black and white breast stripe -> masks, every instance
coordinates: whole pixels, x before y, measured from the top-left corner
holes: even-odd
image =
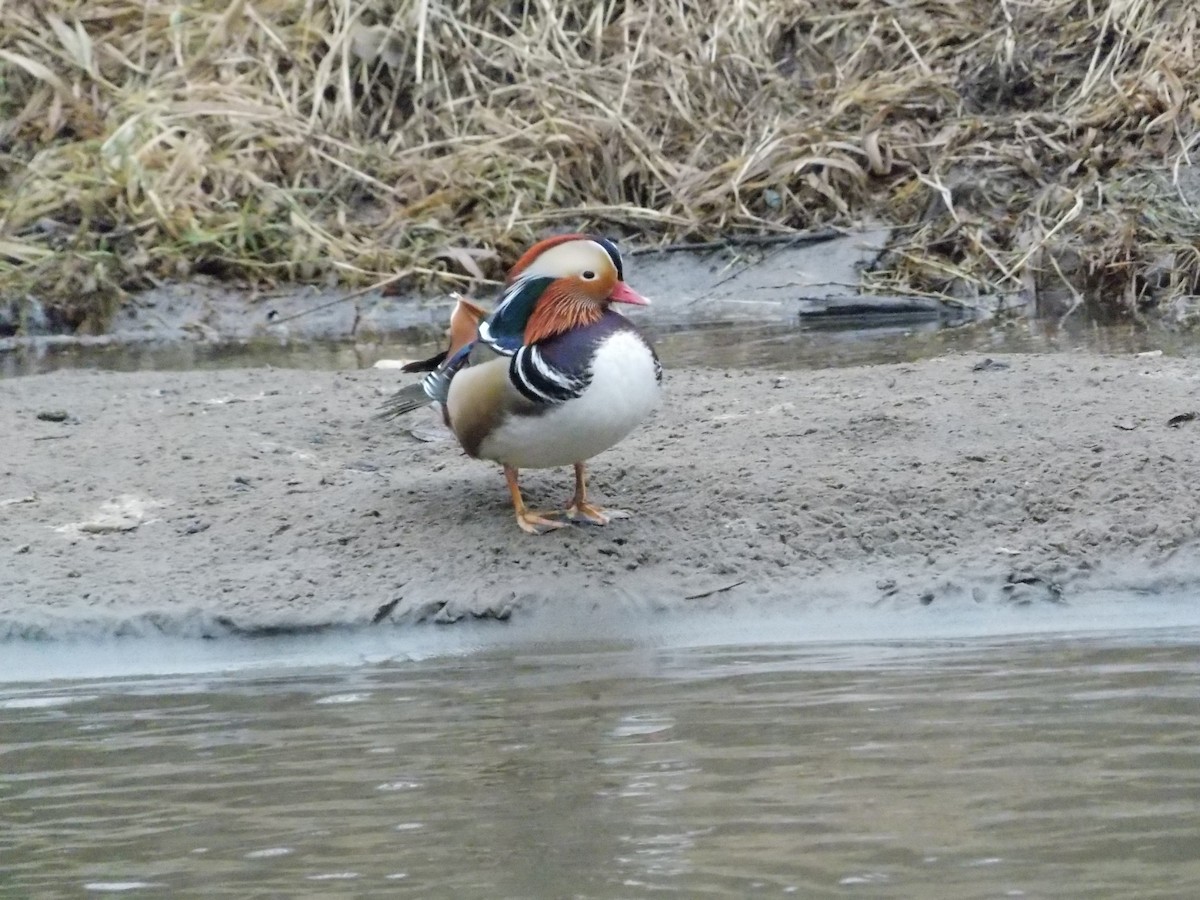
[[[579,375],[561,370],[547,361],[536,345],[524,345],[514,354],[509,365],[509,378],[521,394],[531,401],[539,403],[560,403],[580,396],[590,383],[590,373]]]

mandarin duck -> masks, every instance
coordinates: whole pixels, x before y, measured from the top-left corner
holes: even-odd
[[[622,510],[605,510],[587,501],[585,462],[622,440],[659,404],[662,372],[655,350],[635,325],[611,308],[612,303],[645,305],[649,302],[625,284],[621,253],[611,240],[593,235],[572,234],[546,239],[530,248],[511,269],[492,313],[461,297],[451,316],[449,349],[427,360],[407,365],[403,370],[429,372],[419,383],[408,385],[384,403],[383,417],[401,415],[432,403],[439,405],[444,421],[469,456],[501,463],[520,528],[538,535],[574,521],[600,525],[630,515]],[[575,491],[565,511],[544,512],[527,509],[519,487],[519,469],[574,465]]]

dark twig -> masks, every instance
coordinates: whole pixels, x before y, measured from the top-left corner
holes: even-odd
[[[372,619],[372,624],[374,625],[379,623],[390,615],[402,599],[402,596],[397,596],[396,598],[380,606],[377,610]]]
[[[828,241],[842,235],[842,231],[832,228],[827,228],[817,232],[803,233],[795,235],[796,241],[784,243],[776,243],[774,247],[762,255],[759,259],[746,262],[711,284],[708,290],[693,299],[689,305],[693,306],[715,294],[718,289],[751,269],[761,265],[790,247],[802,243],[818,243]]]
[[[409,276],[411,272],[405,271],[344,295],[290,315],[282,317],[268,317],[269,324],[279,325],[323,310],[341,303],[356,299],[373,291],[380,290]]]
[[[693,600],[706,598],[717,594],[729,591],[736,587],[746,583],[745,580],[741,580],[722,587],[691,595],[686,596],[684,600]]]
[[[628,255],[633,256],[679,252],[704,252],[748,246],[787,246],[825,242],[841,236],[844,232],[831,226],[811,231],[786,234],[733,236],[727,238],[703,242],[684,242],[652,247],[640,247],[628,251]]]

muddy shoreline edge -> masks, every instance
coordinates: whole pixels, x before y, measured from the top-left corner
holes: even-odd
[[[669,370],[666,406],[627,441],[595,460],[593,485],[600,501],[633,509],[635,519],[530,538],[516,530],[499,473],[439,438],[431,415],[413,423],[424,441],[372,414],[401,376],[389,371],[64,372],[6,380],[0,393],[0,419],[14,423],[0,491],[0,635],[9,639],[125,634],[268,634],[310,629],[529,617],[544,609],[648,615],[695,609],[818,609],[857,605],[940,609],[957,605],[1076,603],[1094,595],[1187,592],[1200,588],[1196,420],[1173,418],[1192,410],[1200,372],[1186,359],[1078,354],[997,357],[986,367],[970,354],[913,363],[795,372]],[[551,505],[569,494],[569,471],[527,472],[525,486],[533,501]]]

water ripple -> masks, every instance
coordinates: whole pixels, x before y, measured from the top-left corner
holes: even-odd
[[[1200,643],[1070,638],[807,648],[787,645],[506,655],[382,664],[357,669],[186,680],[100,681],[0,691],[0,796],[6,827],[0,841],[0,873],[13,896],[54,896],[78,891],[301,896],[344,890],[356,896],[577,896],[601,900],[666,890],[687,897],[830,896],[849,891],[880,897],[1056,896],[1064,889],[1090,898],[1199,896],[1200,770]]]

